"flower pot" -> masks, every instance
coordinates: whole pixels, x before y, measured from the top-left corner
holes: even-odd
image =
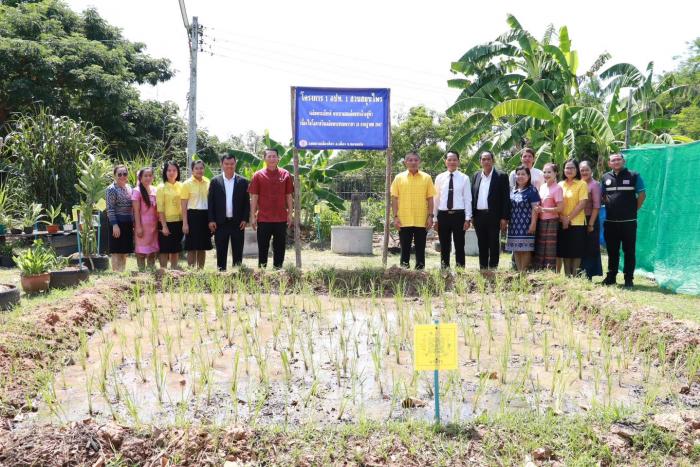
[[[104,271],[108,270],[109,266],[109,256],[105,255],[96,256],[86,257],[83,258],[83,266],[87,268],[90,271]],[[71,265],[76,265],[79,263],[77,258],[73,258],[69,261]]]
[[[68,223],[63,225],[63,231],[65,232],[69,232],[73,231],[73,225],[72,223]]]
[[[5,311],[10,309],[20,301],[20,294],[19,290],[15,285],[7,284],[0,284],[0,310]]]
[[[2,224],[0,224],[0,235],[5,235],[6,231],[7,230],[6,225]]]
[[[16,264],[12,256],[0,256],[0,267],[7,268],[12,268],[16,266]]]
[[[373,227],[357,226],[331,226],[331,251],[335,253],[353,255],[372,255]]]
[[[13,234],[19,234],[23,233],[22,229],[15,228],[11,228],[10,231]]]
[[[23,228],[23,232],[26,234],[32,234],[34,230],[34,227],[32,226],[26,226]]]
[[[50,285],[50,275],[47,271],[47,273],[34,275],[25,276],[21,276],[21,281],[22,289],[27,293],[36,293],[48,290]]]
[[[52,224],[47,226],[47,232],[50,234],[55,234],[59,232],[60,226],[56,224]]]
[[[87,268],[70,267],[65,269],[57,271],[50,271],[50,288],[66,288],[75,286],[85,281],[89,278],[89,272]]]

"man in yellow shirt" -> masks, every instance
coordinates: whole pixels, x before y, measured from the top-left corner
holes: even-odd
[[[391,187],[391,200],[395,226],[399,232],[399,236],[401,248],[401,258],[400,263],[402,267],[409,268],[411,245],[415,244],[416,260],[416,269],[425,269],[425,251],[427,232],[433,225],[433,198],[437,194],[431,176],[419,170],[420,156],[415,152],[408,152],[403,160],[407,170],[396,175]]]

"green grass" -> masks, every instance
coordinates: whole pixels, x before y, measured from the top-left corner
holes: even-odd
[[[676,319],[685,319],[700,323],[700,296],[677,294],[661,288],[652,280],[642,277],[636,277],[634,289],[628,290],[621,287],[611,287],[609,290],[623,301],[638,307],[653,307],[660,311],[669,313]],[[381,267],[381,251],[375,250],[374,256],[351,256],[334,254],[328,250],[318,250],[306,248],[302,251],[302,269],[306,271],[330,267],[341,269],[356,269]],[[7,283],[19,285],[19,274],[17,269],[0,269],[0,283]],[[426,251],[426,270],[439,268],[440,254],[430,247]],[[216,271],[215,251],[211,250],[207,255],[205,270]],[[500,270],[510,270],[510,254],[502,254],[499,266]],[[466,269],[478,269],[478,257],[468,256],[466,262]],[[289,248],[286,253],[285,265],[295,265],[294,248]],[[243,260],[244,267],[257,268],[257,258],[248,257]],[[130,257],[127,263],[127,272],[137,271],[135,257]],[[389,254],[388,266],[399,266],[399,256]],[[592,283],[599,284],[602,278],[597,276]],[[51,291],[46,298],[50,300],[54,293],[60,292]],[[607,263],[607,257],[603,256],[604,268]],[[183,259],[180,264],[183,268],[187,263]],[[621,273],[618,278],[619,283],[623,282]],[[31,303],[41,298],[31,298]]]

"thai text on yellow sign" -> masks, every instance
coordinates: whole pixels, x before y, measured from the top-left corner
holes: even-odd
[[[458,342],[457,325],[453,323],[441,323],[443,324],[415,325],[414,332],[414,368],[416,371],[439,370],[456,370],[458,367],[458,359],[457,354]]]

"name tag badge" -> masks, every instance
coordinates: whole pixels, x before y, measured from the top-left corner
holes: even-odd
[[[630,184],[630,180],[623,180],[623,184],[625,185],[629,185]]]

